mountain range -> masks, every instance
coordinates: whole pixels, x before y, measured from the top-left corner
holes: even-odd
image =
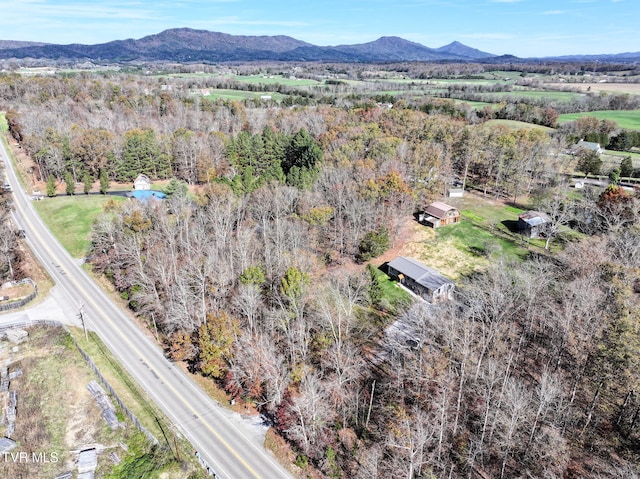
[[[267,60],[276,61],[375,62],[420,61],[457,61],[466,62],[492,58],[497,56],[467,46],[457,42],[435,49],[397,37],[382,37],[377,40],[363,44],[328,46],[318,46],[286,36],[243,36],[186,28],[178,28],[137,39],[118,40],[94,45],[72,44],[64,45],[0,40],[0,58],[25,59],[29,58],[65,61],[82,61],[87,60],[104,62],[154,61],[199,62],[251,61]]]
[[[499,56],[470,47],[456,41],[438,48],[432,48],[394,36],[386,36],[368,43],[332,46],[318,46],[287,36],[245,36],[185,28],[175,28],[138,39],[118,40],[95,45],[73,44],[64,45],[0,40],[0,59],[45,59],[59,61],[127,62],[142,61],[199,62],[259,61],[334,62],[354,63],[420,61],[439,62],[485,62],[498,63],[548,60],[563,61],[589,61],[640,62],[640,52],[605,55],[579,55],[530,59],[523,59],[510,55]]]

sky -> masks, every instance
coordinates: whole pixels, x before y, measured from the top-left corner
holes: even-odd
[[[97,0],[0,0],[0,39],[66,44],[72,43],[95,44],[131,38],[137,39],[169,29],[185,27],[239,35],[286,35],[320,46],[366,43],[383,36],[397,36],[436,49],[454,41],[497,55],[509,54],[524,57],[635,52],[640,51],[640,0],[303,0],[281,0],[268,2],[263,0]]]

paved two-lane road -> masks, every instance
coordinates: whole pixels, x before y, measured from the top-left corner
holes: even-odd
[[[0,140],[0,155],[4,160],[6,172],[14,193],[14,217],[19,227],[25,231],[27,243],[57,284],[58,295],[70,310],[64,312],[71,318],[78,314],[78,306],[83,304],[87,327],[97,333],[102,340],[138,383],[171,420],[173,424],[191,443],[213,470],[219,479],[276,479],[293,477],[260,445],[257,433],[224,408],[211,399],[178,368],[165,358],[161,351],[118,306],[114,304],[58,242],[44,225],[35,211],[30,199],[21,188],[4,146]]]

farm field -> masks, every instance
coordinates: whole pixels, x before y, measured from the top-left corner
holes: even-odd
[[[498,101],[503,98],[507,98],[511,99],[516,98],[522,98],[534,100],[541,99],[553,100],[565,102],[568,102],[582,95],[581,94],[572,92],[552,91],[521,89],[517,89],[509,92],[482,93],[482,95],[490,98],[494,98]]]
[[[515,130],[524,129],[530,130],[531,129],[539,129],[550,133],[554,129],[547,127],[543,126],[525,122],[513,120],[498,119],[496,120],[489,120],[481,125],[502,125],[510,128]]]
[[[253,84],[274,85],[278,84],[288,86],[302,86],[306,87],[311,86],[322,85],[322,82],[310,79],[304,79],[290,78],[278,75],[273,76],[271,75],[267,76],[255,75],[238,75],[229,77],[233,80],[240,82]]]
[[[595,111],[579,113],[563,114],[559,116],[559,123],[562,123],[575,120],[581,117],[590,116],[597,118],[600,120],[611,120],[616,122],[620,128],[623,128],[631,130],[640,130],[640,110],[629,110],[627,111]]]
[[[454,99],[454,101],[458,104],[466,104],[472,107],[477,109],[481,109],[487,106],[493,107],[497,105],[496,103],[485,102],[477,101],[470,101],[466,100]]]
[[[213,100],[218,99],[229,99],[240,100],[249,99],[260,100],[261,96],[271,96],[272,100],[279,101],[281,100],[286,96],[276,92],[257,92],[240,90],[222,89],[211,89],[210,94],[205,96],[205,98]]]
[[[90,235],[91,227],[97,216],[109,201],[125,201],[124,197],[107,195],[78,195],[71,196],[47,198],[33,203],[37,211],[47,226],[61,243],[70,253],[74,258],[81,258],[86,256],[90,243]]]
[[[635,95],[640,95],[640,83],[548,83],[550,87],[565,88],[569,87],[577,89],[584,92],[601,92],[624,93]]]

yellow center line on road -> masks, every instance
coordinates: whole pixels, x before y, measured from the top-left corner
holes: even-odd
[[[171,390],[177,399],[185,405],[187,410],[200,419],[203,424],[216,438],[251,474],[254,478],[258,479],[262,478],[215,430],[210,423],[204,420],[185,398],[182,394],[177,391],[160,371],[156,371],[159,380],[163,382],[164,386]],[[71,281],[78,291],[82,292],[85,298],[92,306],[102,319],[108,322],[112,330],[116,332],[126,345],[130,347],[133,352],[148,365],[152,364],[147,357],[143,355],[133,342],[117,327],[110,317],[103,312],[85,288],[77,280],[75,275],[70,274],[66,277]],[[21,213],[23,220],[27,223],[30,228],[30,233],[36,236],[39,240],[42,246],[49,254],[54,263],[62,267],[60,259],[51,249],[47,243],[35,229],[30,221],[23,208],[19,205],[19,201],[15,201],[16,204]],[[145,335],[144,339],[148,340]]]

